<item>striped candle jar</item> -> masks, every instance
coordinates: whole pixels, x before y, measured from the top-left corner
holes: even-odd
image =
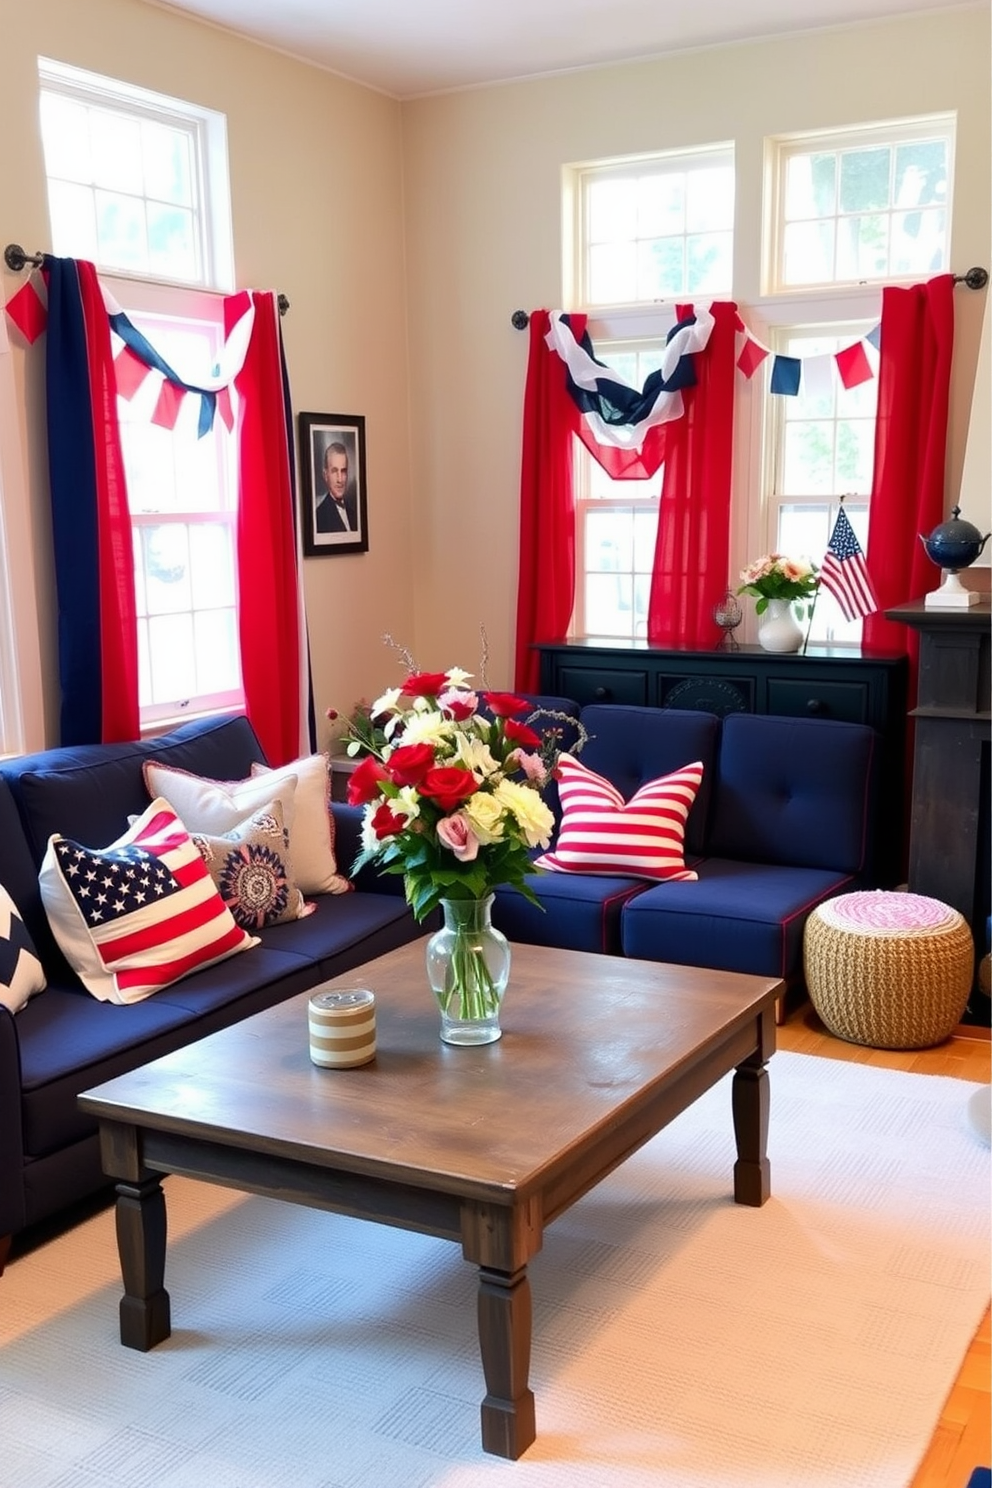
[[[309,1036],[311,1061],[318,1066],[338,1069],[355,1067],[373,1060],[376,1051],[375,1000],[373,992],[364,988],[319,992],[309,998]]]

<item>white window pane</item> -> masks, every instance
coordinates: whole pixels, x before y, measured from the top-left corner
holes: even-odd
[[[834,493],[834,472],[833,425],[830,421],[795,421],[785,426],[784,437],[783,494],[797,494],[803,492],[826,496]]]
[[[151,269],[157,270],[171,278],[194,282],[199,278],[194,218],[191,212],[174,206],[165,206],[149,201],[147,209],[148,261]]]
[[[138,421],[128,421],[121,423],[122,445],[128,489],[129,507],[132,514],[166,512],[175,509],[176,484],[172,442],[167,432],[160,427]],[[162,384],[160,379],[153,382],[156,389]]]
[[[197,613],[194,618],[194,639],[196,670],[196,692],[200,694],[226,692],[237,689],[241,686],[236,610],[232,607]]]
[[[797,222],[786,225],[783,236],[783,278],[786,285],[794,285],[829,282],[834,279],[834,221],[816,222]]]
[[[838,219],[838,227],[836,275],[842,279],[876,278],[885,275],[889,259],[888,242],[889,219],[887,215],[876,214]]]
[[[839,208],[842,213],[863,213],[885,209],[890,203],[892,156],[888,147],[843,151],[840,156]]]
[[[637,256],[635,243],[616,244],[591,246],[588,256],[589,276],[589,298],[596,303],[621,303],[636,299]]]
[[[144,206],[141,200],[131,197],[96,191],[97,226],[100,260],[106,266],[129,270],[145,269],[147,263],[147,245]]]
[[[94,184],[110,191],[140,195],[143,191],[143,177],[141,147],[140,122],[136,119],[98,109],[90,109],[90,133],[93,156]]]
[[[637,244],[637,257],[638,261],[636,297],[641,300],[669,297],[682,292],[685,287],[684,239],[680,237],[653,240]]]
[[[628,179],[610,178],[593,182],[588,193],[588,231],[590,242],[603,242],[629,239],[636,235],[638,196],[636,182]]]
[[[141,128],[144,188],[148,195],[163,202],[189,207],[193,207],[193,177],[192,142],[185,132],[148,121],[143,121]]]
[[[689,233],[701,233],[720,230],[729,230],[733,227],[735,182],[733,168],[722,167],[690,172],[687,179],[686,228]]]
[[[935,208],[930,210],[894,213],[892,222],[891,272],[898,276],[935,273],[940,271],[946,261],[946,215],[943,209]]]
[[[589,572],[609,572],[630,571],[633,566],[633,519],[631,511],[600,510],[587,513],[585,535],[586,567]]]
[[[135,577],[135,595],[136,611],[139,616],[147,615],[147,599],[144,568],[142,539],[140,530],[132,527],[132,547]]]
[[[650,573],[653,569],[658,523],[658,507],[653,507],[647,511],[634,511],[634,569],[641,573]]]
[[[585,612],[587,633],[594,635],[611,636],[628,636],[632,634],[632,575],[610,574],[587,574],[585,584]]]
[[[80,102],[42,91],[40,102],[40,112],[47,173],[51,176],[88,184],[92,182],[92,173],[87,110]]]
[[[236,594],[232,529],[224,525],[212,523],[208,524],[190,524],[189,535],[191,572],[192,603],[195,609],[206,609],[223,606],[234,606]]]
[[[73,255],[91,260],[98,256],[94,197],[91,187],[50,180],[48,191],[54,253],[69,256]]]
[[[732,262],[733,242],[731,232],[689,236],[686,241],[687,261],[686,288],[691,293],[707,292],[715,293],[729,289],[732,281]]]
[[[833,215],[836,209],[836,154],[818,152],[809,154],[797,154],[787,160],[785,175],[784,216],[788,221]]]
[[[839,420],[837,427],[837,451],[834,493],[839,495],[852,491],[867,492],[871,490],[874,455],[874,422],[846,420]]]
[[[647,623],[650,595],[650,576],[641,574],[634,577],[633,586],[634,612],[634,623],[633,634],[635,638],[646,639],[647,633]]]
[[[638,184],[638,214],[635,234],[642,238],[660,237],[683,233],[685,229],[685,192],[686,179],[683,172],[642,177]]]
[[[154,616],[188,610],[192,602],[189,568],[188,530],[185,525],[177,523],[144,528],[142,533],[144,561],[149,613]]]
[[[187,613],[175,615],[164,615],[151,618],[148,623],[151,684],[151,703],[156,704],[185,701],[195,694],[194,639],[192,617]]]

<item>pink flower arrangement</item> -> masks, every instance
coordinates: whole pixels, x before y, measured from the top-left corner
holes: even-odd
[[[763,556],[741,571],[742,584],[736,592],[750,594],[757,599],[755,609],[758,616],[765,611],[769,600],[804,601],[811,600],[817,591],[819,582],[814,565],[806,558],[796,559],[774,552]],[[805,611],[801,606],[800,615]]]

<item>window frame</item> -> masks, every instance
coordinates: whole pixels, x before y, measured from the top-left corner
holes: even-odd
[[[94,259],[99,272],[122,280],[169,284],[188,290],[231,293],[235,283],[226,116],[220,112],[119,80],[38,56],[39,112],[42,93],[50,93],[130,119],[147,120],[183,131],[191,139],[194,167],[199,275],[194,279],[172,278],[163,273],[123,268]],[[45,161],[46,205],[50,179]],[[66,251],[54,245],[54,252]]]

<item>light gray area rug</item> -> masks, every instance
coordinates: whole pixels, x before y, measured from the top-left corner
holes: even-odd
[[[972,1084],[779,1052],[772,1061],[772,1199],[760,1210],[737,1207],[729,1198],[733,1150],[729,1080],[722,1082],[552,1227],[531,1269],[535,1316],[531,1382],[537,1401],[538,1440],[516,1464],[486,1456],[479,1445],[479,1403],[484,1392],[475,1326],[475,1275],[454,1244],[171,1178],[165,1183],[171,1234],[166,1279],[172,1298],[173,1335],[147,1356],[120,1347],[116,1329],[120,1287],[111,1211],[11,1264],[0,1282],[0,1483],[3,1488],[567,1488],[899,1488],[911,1480],[989,1297],[989,1153],[967,1116]]]

